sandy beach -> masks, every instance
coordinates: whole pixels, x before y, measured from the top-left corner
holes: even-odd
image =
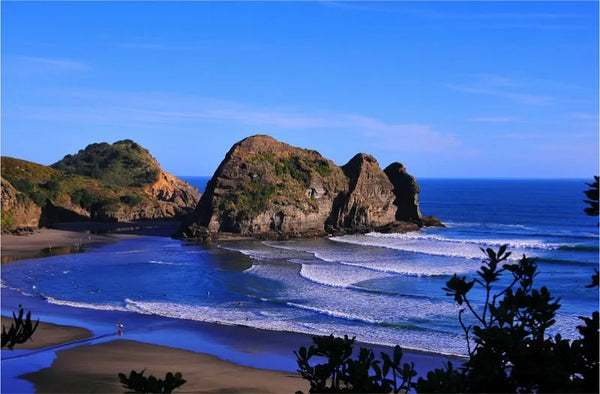
[[[76,252],[87,245],[107,243],[115,241],[114,237],[93,234],[81,231],[71,231],[45,228],[35,230],[31,233],[24,235],[1,234],[1,249],[2,263],[25,258],[43,257],[58,254],[63,254]]]
[[[40,321],[38,326],[34,334],[29,340],[22,344],[17,344],[12,348],[15,350],[21,349],[26,350],[30,350],[39,349],[82,340],[92,337],[92,332],[84,328],[72,326],[57,325]],[[8,329],[13,321],[13,317],[1,316],[1,322],[2,326]],[[35,322],[35,318],[31,319]]]
[[[308,391],[308,383],[297,374],[293,350],[309,345],[311,340],[309,335],[199,322],[119,311],[90,309],[50,303],[42,297],[27,296],[8,288],[2,288],[2,312],[6,317],[18,310],[18,305],[22,303],[26,311],[32,310],[32,317],[42,321],[31,341],[15,347],[15,351],[2,350],[2,392],[123,392],[117,374],[146,368],[146,372],[162,379],[167,372],[181,372],[188,382],[178,392],[241,392],[270,393]],[[21,258],[39,256],[39,251],[49,244],[70,247],[74,243],[118,242],[119,238],[139,237],[139,229],[108,235],[95,235],[80,231],[44,229],[27,236],[2,235],[2,253],[13,253]],[[438,355],[405,352],[406,361],[413,361],[421,374],[439,366],[445,359]],[[142,229],[141,237],[148,231],[152,233],[167,233],[172,224]],[[125,331],[122,337],[116,335],[116,321],[125,321]],[[10,318],[3,317],[2,323],[9,326]],[[17,261],[10,264],[21,264]]]
[[[42,321],[32,338],[25,343],[16,345],[13,350],[40,350],[57,347],[56,356],[50,367],[19,377],[32,382],[37,392],[123,392],[117,373],[128,373],[133,369],[140,371],[146,368],[146,374],[164,378],[166,372],[181,372],[187,382],[178,392],[214,392],[269,393],[292,392],[299,390],[307,391],[307,384],[298,374],[242,366],[222,360],[212,355],[130,340],[117,339],[93,345],[86,344],[85,340],[92,337],[92,332],[86,328],[48,323]],[[52,248],[58,253],[73,253],[81,246],[114,242],[121,238],[133,235],[126,234],[97,235],[84,231],[49,229],[39,229],[27,235],[2,235],[1,240],[3,262],[54,254]],[[13,317],[2,316],[2,325],[9,327]],[[61,346],[79,341],[79,345],[60,350]],[[11,350],[3,350],[4,356],[11,357]],[[145,232],[157,226],[145,226]],[[33,320],[37,316],[34,309]],[[27,310],[32,303],[28,301]],[[5,309],[4,314],[10,314]]]
[[[213,356],[161,346],[126,340],[115,340],[93,346],[81,346],[71,349],[57,352],[57,359],[53,362],[51,367],[22,376],[34,384],[36,391],[41,392],[121,392],[125,390],[119,382],[118,373],[128,374],[133,369],[139,372],[146,368],[145,376],[152,374],[161,379],[168,372],[180,372],[187,381],[177,392],[229,393],[290,393],[300,390],[307,392],[308,384],[296,374],[245,367],[223,361]]]

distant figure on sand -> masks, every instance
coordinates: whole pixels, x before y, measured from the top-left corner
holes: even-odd
[[[117,322],[116,327],[117,325],[117,333],[120,337],[123,333],[123,324],[121,322]]]

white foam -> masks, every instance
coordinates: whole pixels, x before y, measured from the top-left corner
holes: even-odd
[[[91,309],[96,310],[119,311],[127,311],[127,309],[122,306],[110,304],[93,304],[89,303],[59,300],[52,297],[46,296],[44,297],[50,304],[62,305],[77,308]]]
[[[407,349],[431,351],[451,355],[464,355],[464,340],[460,335],[426,330],[399,330],[393,327],[373,327],[378,321],[335,311],[292,303],[287,304],[297,310],[304,310],[311,314],[315,312],[337,318],[349,319],[369,323],[365,326],[340,326],[333,322],[323,321],[319,322],[298,320],[297,315],[265,309],[254,311],[245,311],[228,307],[213,307],[186,305],[181,304],[127,300],[127,309],[131,312],[234,326],[243,326],[273,331],[301,333],[311,335],[344,335],[355,336],[358,341],[377,345],[392,346],[399,344]]]
[[[466,273],[475,271],[480,267],[480,263],[475,261],[471,264],[460,264],[448,262],[446,265],[442,266],[439,264],[433,264],[425,262],[420,262],[384,261],[363,261],[361,262],[340,262],[344,265],[353,266],[389,274],[398,274],[403,275],[424,277],[437,276],[445,276]]]
[[[342,319],[359,321],[371,324],[377,324],[384,322],[372,319],[361,316],[348,313],[340,312],[328,309],[305,305],[300,304],[296,303],[288,302],[286,304],[289,306],[306,310]]]
[[[328,286],[345,288],[363,281],[382,278],[388,276],[387,274],[375,272],[371,270],[366,270],[359,267],[355,267],[339,265],[334,267],[328,264],[303,264],[300,271],[300,276],[306,279],[316,283]]]
[[[552,243],[544,242],[538,239],[517,239],[461,238],[450,238],[434,234],[412,233],[399,234],[395,233],[388,234],[372,232],[365,235],[368,237],[379,238],[388,238],[402,240],[412,240],[435,241],[451,243],[457,243],[463,245],[475,245],[479,247],[497,247],[507,245],[511,248],[517,248],[521,249],[525,248],[530,249],[555,250],[564,245],[559,243]]]
[[[167,265],[184,265],[182,264],[173,262],[165,261],[155,260],[151,260],[147,262],[152,264]]]
[[[373,246],[408,252],[437,256],[482,260],[486,256],[482,253],[481,248],[496,247],[508,244],[512,253],[510,260],[519,260],[521,254],[525,253],[530,257],[537,257],[536,251],[558,249],[562,244],[544,243],[538,240],[494,240],[484,239],[480,240],[472,239],[450,239],[434,235],[414,234],[388,234],[370,233],[365,235],[355,235],[336,237],[331,237],[331,241],[366,246]]]

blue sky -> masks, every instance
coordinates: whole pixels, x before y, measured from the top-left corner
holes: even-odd
[[[589,2],[267,2],[1,2],[2,21],[2,154],[48,165],[90,143],[131,138],[148,148],[166,170],[177,175],[211,175],[233,143],[251,134],[266,133],[293,145],[314,149],[341,165],[358,152],[374,154],[382,167],[399,160],[417,177],[590,177],[598,172],[598,2]]]

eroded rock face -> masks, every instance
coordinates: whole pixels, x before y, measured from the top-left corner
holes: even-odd
[[[397,162],[389,165],[384,171],[387,176],[393,185],[395,197],[394,203],[397,208],[395,219],[399,221],[403,221],[420,220],[422,217],[419,206],[418,196],[420,188],[414,177],[408,174],[403,164]]]
[[[376,228],[383,226],[395,221],[397,207],[393,203],[395,198],[392,185],[374,157],[360,152],[341,168],[347,178],[347,188],[338,195],[335,202],[327,225],[335,229],[358,232],[371,231]]]
[[[198,190],[186,182],[166,172],[161,169],[158,174],[156,182],[148,185],[143,188],[144,191],[157,200],[167,204],[163,204],[166,215],[171,216],[188,213],[192,211],[198,204],[201,195]]]
[[[419,229],[420,223],[398,223],[399,217],[406,222],[420,219],[415,191],[419,187],[409,174],[396,175],[392,168],[390,172],[396,177],[391,180],[371,155],[359,153],[341,168],[315,151],[293,147],[262,134],[243,139],[232,147],[209,182],[193,216],[183,224],[176,236],[186,238],[209,239],[224,233],[231,233],[248,236],[275,238],[294,236],[314,236],[335,233],[378,231],[405,231]],[[413,196],[411,204],[416,204],[416,213],[412,206],[405,207],[405,195]]]
[[[267,136],[260,135],[244,139],[232,147],[208,184],[204,194],[196,210],[195,217],[182,228],[182,236],[196,237],[185,229],[195,223],[212,233],[228,232],[245,235],[260,236],[305,235],[309,234],[320,235],[324,234],[324,223],[328,219],[334,198],[346,186],[346,178],[341,169],[332,162],[322,157],[318,152],[292,147]]]
[[[24,194],[19,192],[6,180],[2,177],[1,182],[1,199],[2,221],[1,229],[2,233],[7,233],[22,229],[31,229],[39,226],[42,209],[34,203],[31,199]]]

